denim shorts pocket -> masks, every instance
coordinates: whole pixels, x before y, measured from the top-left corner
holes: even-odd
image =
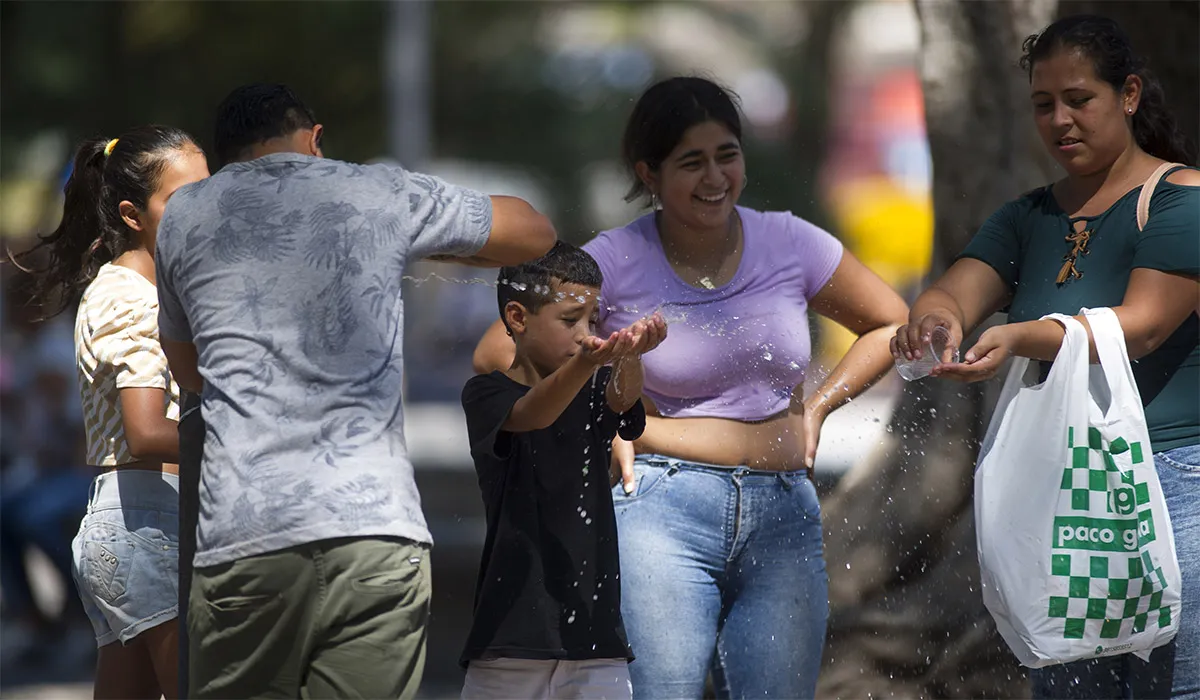
[[[1179,448],[1156,454],[1155,458],[1171,468],[1190,473],[1200,473],[1200,445]]]
[[[615,506],[631,503],[642,499],[659,489],[676,472],[674,468],[658,464],[652,465],[640,459],[634,461],[634,489],[632,493],[626,494],[623,483],[619,482],[612,488],[613,500]]]
[[[179,519],[177,513],[150,509],[124,509],[120,511],[120,519],[129,537],[150,551],[177,550],[179,542]]]
[[[136,545],[122,528],[106,523],[89,525],[81,534],[81,560],[77,564],[84,582],[97,599],[113,605],[125,594],[136,554]]]

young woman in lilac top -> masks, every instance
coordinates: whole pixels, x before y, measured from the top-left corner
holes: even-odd
[[[628,199],[649,196],[655,210],[622,228],[605,231],[585,246],[604,272],[598,331],[604,333],[660,309],[669,321],[669,338],[644,360],[648,423],[625,483],[614,486],[622,572],[622,611],[635,659],[630,668],[636,698],[700,697],[710,668],[721,697],[813,697],[820,663],[828,605],[818,499],[809,477],[823,420],[830,412],[863,391],[892,367],[887,341],[908,314],[903,300],[826,232],[786,212],[760,212],[735,206],[746,181],[739,112],[726,90],[701,78],[672,78],[650,87],[635,107],[624,136],[624,160],[636,178]],[[809,307],[857,333],[860,337],[817,392],[805,400],[801,386],[811,357]],[[508,366],[514,349],[497,323],[476,350],[477,370]]]

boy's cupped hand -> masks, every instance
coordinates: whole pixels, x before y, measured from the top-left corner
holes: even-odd
[[[644,354],[658,347],[667,337],[667,323],[660,313],[656,312],[653,315],[640,319],[628,327],[634,335],[634,346],[630,354],[637,356]]]
[[[652,350],[664,341],[667,335],[667,323],[657,311],[653,316],[640,319],[627,327],[614,332],[606,338],[592,336],[583,340],[580,353],[586,360],[597,365],[607,364],[613,361],[629,357],[637,357]]]

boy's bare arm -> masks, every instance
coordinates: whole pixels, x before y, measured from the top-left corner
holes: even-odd
[[[667,338],[667,325],[660,313],[656,313],[651,316],[641,319],[624,330],[632,334],[633,342],[629,352],[616,358],[613,365],[613,374],[606,389],[606,399],[611,409],[618,413],[623,413],[632,408],[643,392],[644,372],[641,355],[654,349]]]
[[[630,410],[639,399],[643,390],[644,372],[640,356],[628,356],[616,360],[613,364],[613,372],[606,389],[606,399],[609,406],[614,412],[620,414]]]
[[[549,427],[571,403],[594,373],[597,368],[613,359],[628,353],[634,342],[632,335],[627,329],[613,334],[607,339],[592,337],[586,339],[578,352],[563,365],[533,387],[515,403],[502,429],[511,432],[525,432]]]
[[[534,386],[514,405],[501,429],[511,432],[524,432],[548,428],[570,404],[594,373],[596,365],[588,361],[579,354]]]

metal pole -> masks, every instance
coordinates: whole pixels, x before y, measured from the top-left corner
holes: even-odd
[[[405,168],[419,170],[428,164],[431,149],[430,106],[430,86],[431,0],[394,0],[389,5],[387,29],[385,39],[385,66],[389,144],[391,153]]]

